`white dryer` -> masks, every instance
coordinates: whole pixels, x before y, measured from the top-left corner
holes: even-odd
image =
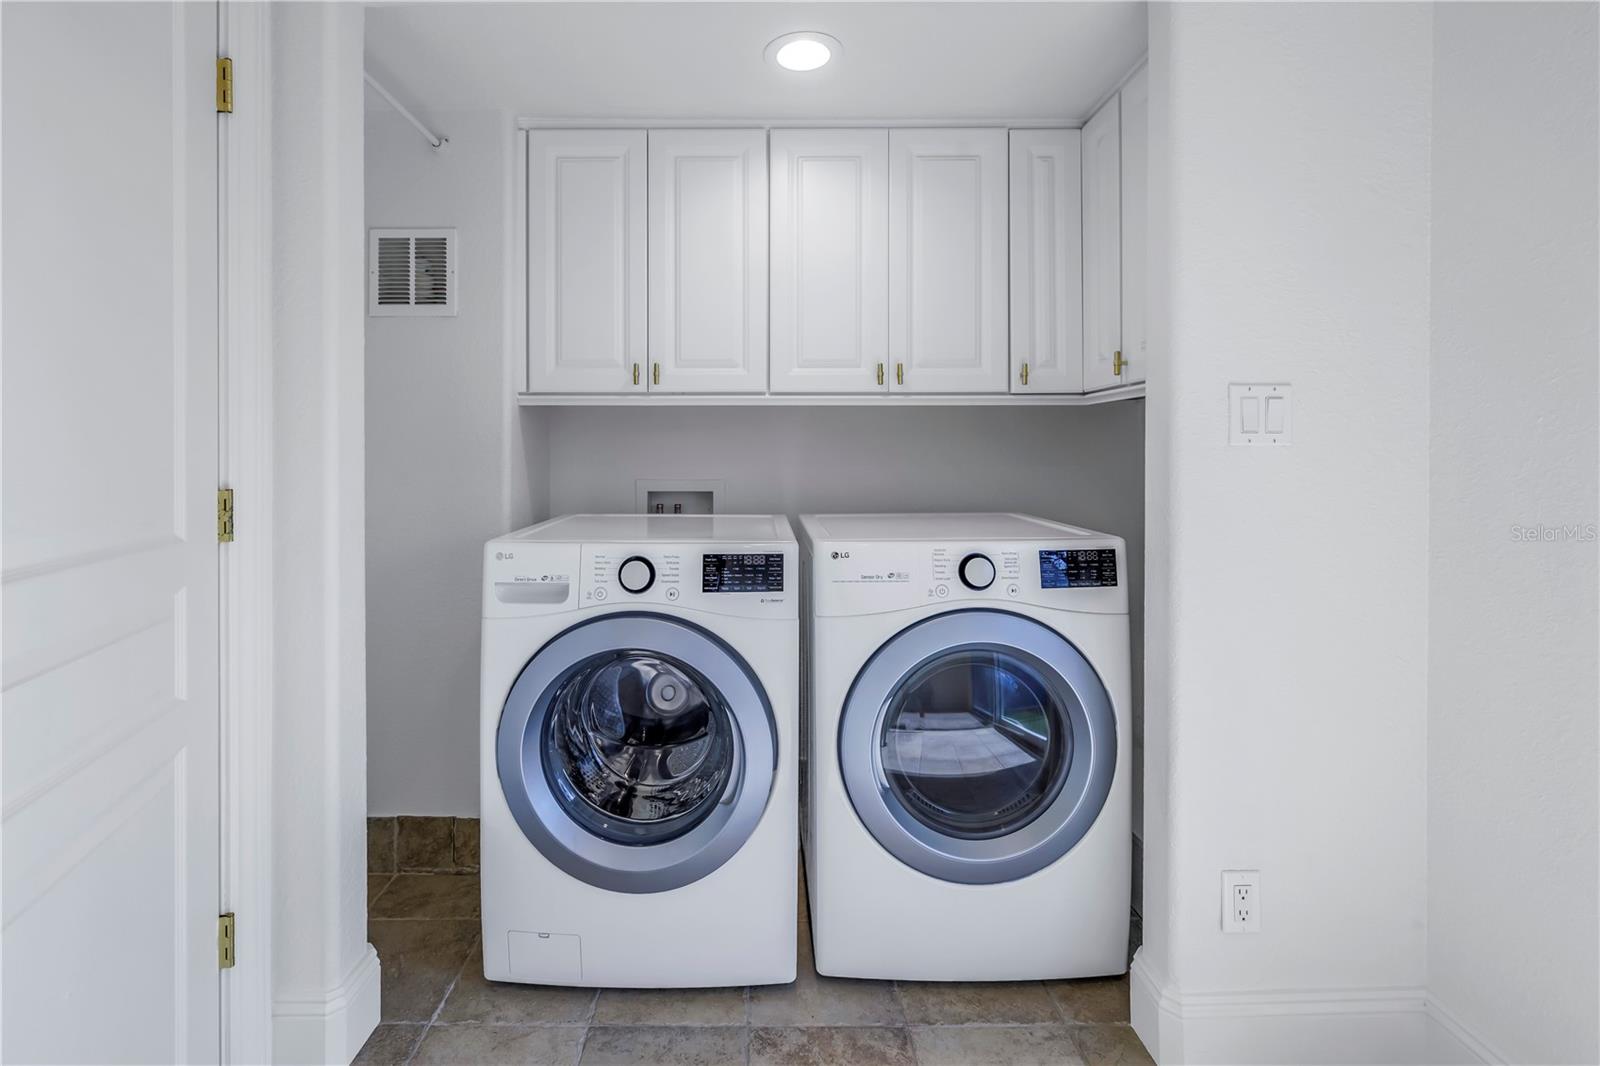
[[[623,516],[575,515],[534,526],[487,543],[484,568],[481,730],[481,871],[484,968],[491,980],[579,986],[676,987],[787,983],[796,976],[798,550],[787,519],[781,516]]]
[[[1087,977],[1125,972],[1130,900],[1130,656],[1125,545],[1118,537],[1015,514],[803,515],[801,525],[809,664],[805,851],[817,969],[823,974],[860,978],[968,981]]]

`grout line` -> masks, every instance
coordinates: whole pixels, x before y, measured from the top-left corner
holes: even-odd
[[[397,874],[390,873],[382,888],[368,900],[367,905],[369,921],[371,919],[371,909],[393,884]]]
[[[441,997],[428,1021],[424,1026],[423,1032],[412,1052],[407,1058],[405,1066],[409,1066],[434,1026],[447,1000],[459,982],[467,966],[471,962],[473,953],[471,948],[480,945],[481,934],[474,940],[460,966]]]

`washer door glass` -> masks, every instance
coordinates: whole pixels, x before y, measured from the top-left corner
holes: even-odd
[[[725,697],[691,666],[663,655],[637,650],[619,650],[590,657],[558,686],[552,700],[544,746],[544,766],[559,802],[569,816],[603,839],[628,844],[660,843],[684,834],[706,818],[733,780],[736,768],[737,735]]]
[[[1023,878],[1059,860],[1090,830],[1110,795],[1117,759],[1117,721],[1108,692],[1094,669],[1074,645],[1055,630],[1024,616],[990,609],[956,610],[925,619],[892,636],[865,664],[849,692],[840,719],[838,756],[848,796],[863,825],[887,851],[919,872],[954,883],[991,884]]]
[[[508,693],[496,735],[495,759],[501,794],[525,838],[553,865],[588,884],[618,892],[649,893],[680,887],[708,875],[734,855],[756,829],[771,793],[778,765],[777,730],[767,695],[744,660],[720,638],[686,621],[652,614],[616,613],[576,625],[551,640],[529,660]]]
[[[1050,805],[1063,784],[1072,749],[1072,731],[1066,708],[1037,668],[1013,653],[990,649],[963,649],[932,657],[907,677],[889,698],[880,738],[882,764],[891,792],[917,820],[937,832],[964,839],[984,839],[1006,835],[1028,824]]]

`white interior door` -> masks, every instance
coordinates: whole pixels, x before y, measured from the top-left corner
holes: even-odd
[[[774,130],[770,135],[771,204],[771,390],[786,393],[881,393],[887,390],[887,227],[888,135],[886,130]]]
[[[649,132],[649,278],[650,390],[664,392],[762,392],[767,384],[767,309],[768,197],[766,137],[765,130],[657,130]]]
[[[217,121],[214,86],[218,20],[215,3],[6,4],[3,8],[4,241],[3,554],[3,944],[0,1057],[9,1062],[215,1062],[221,1054],[216,918],[219,895],[218,751],[217,338]]]
[[[890,180],[889,275],[891,390],[898,392],[949,393],[1005,392],[1007,388],[1007,134],[1002,129],[909,129],[890,132]]]
[[[1082,131],[1083,171],[1084,359],[1084,389],[1091,391],[1121,384],[1122,313],[1121,296],[1120,124],[1118,99],[1114,97],[1091,118]]]
[[[1010,136],[1010,306],[1011,392],[1022,394],[1078,393],[1083,391],[1083,304],[1081,215],[1081,135],[1079,130],[1012,130]]]
[[[647,360],[646,305],[646,134],[639,130],[533,130],[527,136],[528,390],[535,393],[645,393],[644,364]]]

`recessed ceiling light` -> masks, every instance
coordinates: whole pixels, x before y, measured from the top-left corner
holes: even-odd
[[[843,51],[837,39],[819,32],[803,31],[783,35],[771,42],[765,50],[766,59],[784,69],[797,72],[809,72],[820,68]]]

